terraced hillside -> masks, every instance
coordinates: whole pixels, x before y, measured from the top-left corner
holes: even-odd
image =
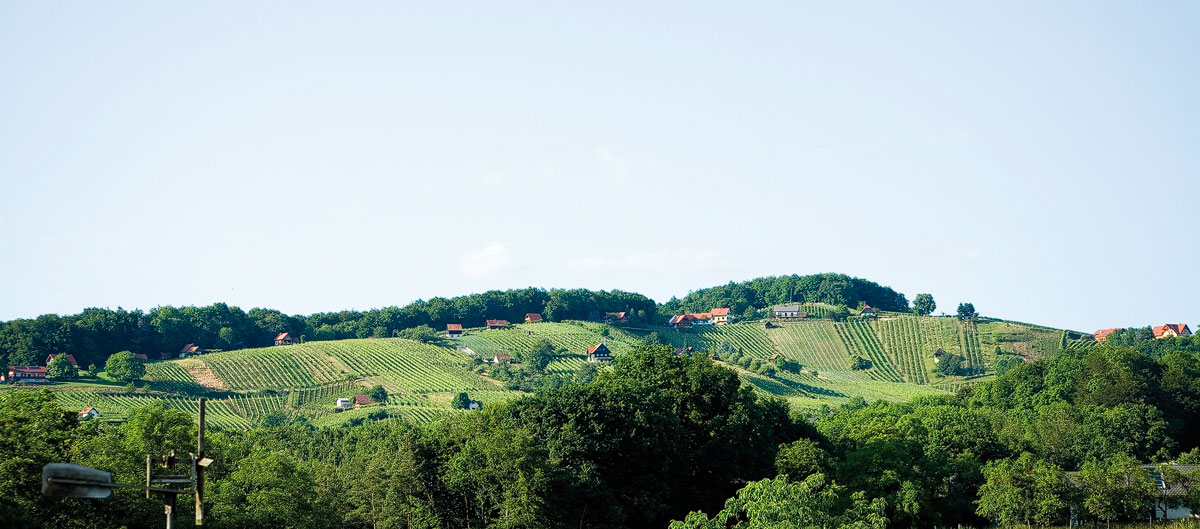
[[[450,407],[450,398],[464,390],[474,399],[486,402],[509,400],[517,395],[469,371],[473,361],[467,354],[448,348],[399,339],[368,339],[321,342],[216,353],[184,359],[149,363],[143,380],[146,389],[131,394],[115,383],[76,383],[51,386],[68,408],[98,407],[104,420],[122,420],[132,408],[160,402],[165,406],[195,413],[197,396],[206,394],[210,400],[209,412],[213,426],[240,428],[251,426],[268,414],[303,417],[317,424],[337,424],[384,408],[390,415],[417,422],[427,422],[456,411]],[[335,410],[336,399],[364,393],[367,385],[382,384],[389,392],[388,402],[340,413]]]
[[[1034,358],[1053,354],[1063,347],[1084,347],[1091,343],[1065,331],[993,319],[963,323],[952,318],[886,314],[878,320],[854,320],[838,323],[826,320],[809,320],[764,326],[762,322],[675,329],[666,327],[622,328],[591,322],[543,322],[516,325],[502,330],[468,329],[464,336],[432,345],[401,339],[365,339],[319,342],[225,352],[148,364],[142,387],[132,393],[120,384],[98,380],[52,385],[68,408],[98,407],[104,420],[121,420],[132,408],[156,402],[193,413],[197,396],[208,395],[213,425],[240,429],[260,423],[265,416],[302,417],[316,424],[335,424],[361,418],[384,408],[390,416],[425,423],[454,412],[449,400],[461,390],[484,402],[504,401],[520,395],[470,371],[477,358],[533,349],[545,338],[557,352],[545,373],[569,375],[584,365],[587,348],[603,341],[618,357],[654,335],[677,348],[690,347],[701,354],[725,352],[766,363],[773,354],[803,365],[797,374],[778,369],[773,376],[765,376],[731,364],[753,388],[804,408],[838,404],[852,398],[902,400],[918,395],[956,391],[987,377],[998,352]],[[382,384],[389,392],[388,403],[335,413],[336,398],[353,396],[372,384]],[[946,377],[936,371],[932,353],[938,349],[965,357],[965,376]],[[856,355],[871,360],[871,368],[853,371],[848,362]]]

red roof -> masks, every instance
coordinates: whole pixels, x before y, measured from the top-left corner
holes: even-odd
[[[712,316],[728,316],[731,308],[714,308],[710,311]]]
[[[197,352],[200,348],[199,346],[189,343],[184,346],[180,352],[185,353]]]
[[[374,403],[374,402],[369,395],[354,395],[354,401],[355,405],[366,405]]]
[[[526,321],[531,322],[538,321],[542,321],[542,316],[537,313],[527,313],[525,316]]]
[[[89,414],[89,412],[90,412],[96,409],[93,407],[87,407],[80,411],[78,415],[80,416],[78,417],[83,417]]]
[[[11,366],[9,369],[10,373],[39,374],[45,377],[46,371],[46,367],[40,366]]]
[[[66,355],[68,362],[77,367],[78,367],[78,363],[72,354],[68,354]],[[46,360],[47,365],[56,357],[60,354],[49,354]]]
[[[502,353],[501,353],[494,355],[494,360],[500,360],[511,361],[512,357],[510,355]]]
[[[135,354],[135,357],[140,359],[147,360],[148,360],[148,356],[144,354],[138,353],[140,354]]]
[[[457,323],[449,323],[451,324],[447,324],[446,329],[448,331],[460,331],[460,333],[463,329],[462,325]]]
[[[623,312],[607,312],[605,317],[609,317],[619,319],[625,319],[627,316],[626,312],[622,311]]]
[[[509,325],[509,322],[506,320],[492,320],[488,319],[490,320],[486,320],[486,327],[504,327]]]
[[[280,333],[276,336],[275,341],[281,341],[290,339],[289,333],[285,332],[281,333]]]
[[[1172,330],[1177,335],[1189,335],[1191,334],[1190,330],[1186,324],[1165,324],[1165,325],[1154,327],[1153,332],[1155,338],[1163,337],[1168,330]]]
[[[769,361],[774,361],[778,359],[779,355],[777,352],[776,354],[772,354],[769,358]]]
[[[1095,331],[1094,336],[1097,342],[1101,342],[1105,341],[1108,335],[1118,330],[1122,330],[1119,328],[1108,328],[1106,329],[1102,329]]]

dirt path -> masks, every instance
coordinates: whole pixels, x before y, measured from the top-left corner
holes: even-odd
[[[209,366],[199,359],[189,359],[184,362],[183,368],[196,383],[207,388],[220,391],[228,391],[227,387]]]

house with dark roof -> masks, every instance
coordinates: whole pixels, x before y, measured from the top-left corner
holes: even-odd
[[[1155,499],[1154,518],[1161,520],[1173,520],[1194,517],[1193,513],[1181,502],[1189,495],[1190,489],[1186,478],[1178,479],[1193,472],[1199,465],[1163,464],[1159,465],[1143,464],[1139,469],[1147,473],[1156,488]],[[1069,471],[1064,473],[1068,482],[1074,487],[1078,487],[1078,471]],[[1071,518],[1074,526],[1077,521],[1077,514],[1072,506]],[[1125,479],[1127,482],[1138,478],[1133,475],[1126,475]]]
[[[446,331],[448,336],[452,338],[457,337],[461,337],[463,333],[463,328],[461,324],[457,323],[449,323],[446,327]]]
[[[605,343],[601,343],[587,348],[587,361],[591,363],[609,363],[612,359],[611,351],[607,347]]]
[[[864,305],[863,309],[860,312],[860,318],[877,318],[876,310],[868,305]]]
[[[1192,334],[1189,328],[1186,324],[1181,323],[1177,324],[1167,324],[1160,326],[1153,327],[1153,334],[1155,339],[1183,336],[1187,336]]]
[[[490,319],[486,321],[486,329],[501,329],[505,328],[509,326],[509,322],[506,320],[494,320]]]
[[[807,313],[800,309],[800,304],[795,303],[793,304],[789,304],[775,305],[773,308],[774,317],[780,319],[801,319],[807,317]]]
[[[1102,329],[1095,331],[1094,336],[1095,340],[1101,343],[1105,342],[1108,336],[1114,332],[1123,329],[1119,328],[1109,328],[1107,329]]]
[[[181,350],[179,354],[179,358],[185,358],[190,355],[194,355],[201,354],[205,351],[199,346],[194,344],[189,343],[184,346]]]
[[[70,363],[78,369],[79,365],[75,358],[72,354],[65,354],[66,357],[69,363]],[[49,354],[45,362],[47,367],[53,359],[60,354]]]
[[[526,313],[524,322],[529,323],[539,322],[543,321],[542,315],[537,313]]]
[[[942,358],[946,353],[942,348],[938,348],[933,354],[935,363],[939,363]]]
[[[274,340],[274,344],[277,346],[286,345],[290,345],[295,344],[300,342],[295,339],[288,332],[284,332],[277,335]]]

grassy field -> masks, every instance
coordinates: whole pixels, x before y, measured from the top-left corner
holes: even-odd
[[[726,350],[764,361],[775,354],[803,365],[801,373],[778,372],[771,378],[731,365],[755,389],[804,409],[840,404],[852,398],[906,400],[915,396],[956,392],[988,378],[997,349],[1031,359],[1051,355],[1064,348],[1088,347],[1093,341],[1073,340],[1070,332],[1012,322],[992,320],[962,323],[952,318],[888,314],[878,320],[853,320],[839,323],[813,319],[764,328],[762,322],[675,329],[660,326],[630,329],[589,322],[543,322],[516,325],[502,330],[469,329],[464,336],[429,345],[402,339],[367,339],[319,342],[216,353],[185,359],[148,363],[145,377],[135,392],[103,378],[51,385],[67,408],[98,407],[102,420],[120,421],[135,407],[156,403],[195,414],[197,396],[208,395],[213,426],[232,428],[252,427],[270,414],[301,417],[317,425],[343,424],[383,410],[390,419],[427,422],[462,411],[452,410],[449,400],[461,390],[483,403],[509,400],[521,396],[471,372],[476,356],[489,359],[495,354],[528,351],[547,339],[557,354],[545,372],[567,376],[586,364],[586,349],[603,341],[617,356],[632,349],[652,334],[677,348],[690,347],[702,354]],[[335,399],[361,393],[376,383],[389,390],[388,402],[340,412],[335,409]],[[932,353],[939,349],[965,357],[968,370],[963,376],[948,377],[936,372]],[[856,355],[871,360],[870,369],[850,370],[849,360]]]

